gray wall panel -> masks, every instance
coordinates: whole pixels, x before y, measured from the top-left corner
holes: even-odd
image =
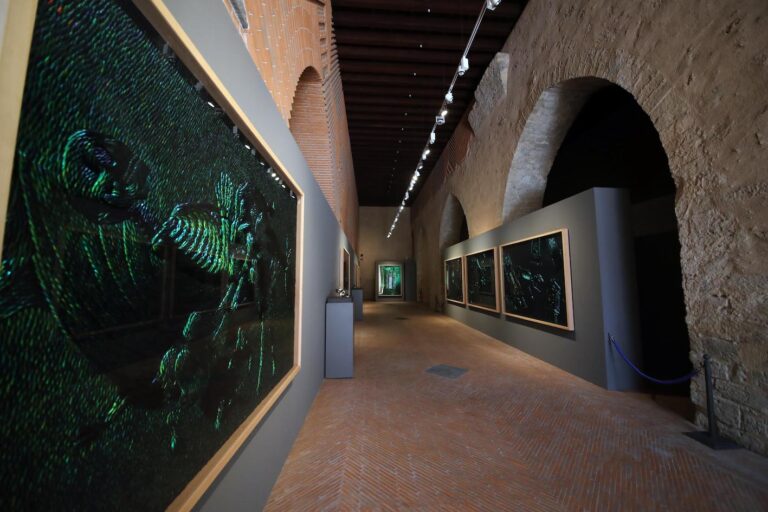
[[[622,389],[635,381],[626,375],[628,370],[619,364],[606,368],[606,347],[603,294],[606,290],[606,300],[619,301],[635,291],[627,288],[629,280],[634,280],[633,263],[610,263],[612,255],[621,258],[626,257],[627,242],[622,231],[624,221],[598,223],[598,217],[625,218],[620,210],[627,205],[622,191],[610,189],[591,189],[446,249],[443,255],[445,260],[561,228],[568,228],[569,234],[575,331],[571,332],[508,317],[447,303],[445,311],[448,315],[476,329],[587,380],[610,389]],[[606,311],[611,317],[610,326],[617,329],[626,323],[636,325],[636,304],[631,301],[624,307],[611,307]],[[604,240],[611,243],[601,253],[599,242],[601,233]],[[634,338],[626,340],[630,344],[635,342]]]
[[[282,118],[235,28],[222,0],[166,0],[167,6],[254,125],[305,193],[302,294],[303,298],[301,372],[198,505],[197,509],[204,511],[260,510],[264,505],[322,381],[324,367],[325,300],[339,282],[340,254],[339,247],[346,247],[354,259],[355,254],[343,233],[286,124]]]

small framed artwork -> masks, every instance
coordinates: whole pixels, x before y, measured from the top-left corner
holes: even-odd
[[[340,273],[341,271],[340,285],[342,289],[346,290],[350,290],[350,286],[351,278],[350,274],[351,270],[350,261],[350,254],[345,248],[341,248],[341,266]]]
[[[561,229],[505,244],[500,247],[501,257],[503,312],[509,316],[570,331],[574,331],[568,229]]]
[[[391,298],[402,297],[402,264],[398,262],[382,262],[377,264],[377,297],[386,298]]]
[[[497,249],[496,247],[466,255],[465,259],[466,265],[466,274],[467,304],[472,307],[492,312],[500,312],[500,307],[498,298]]]
[[[445,297],[446,301],[461,305],[465,305],[466,303],[464,286],[465,282],[464,267],[463,257],[458,257],[453,259],[445,260],[444,264],[445,282]]]

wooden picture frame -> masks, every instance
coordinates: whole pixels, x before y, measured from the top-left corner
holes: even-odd
[[[466,303],[469,307],[495,313],[501,312],[499,278],[499,265],[498,267],[499,258],[498,247],[491,247],[464,255],[465,281],[465,285]],[[485,252],[493,251],[494,264],[493,262],[494,282],[495,308],[491,308],[481,304],[472,303],[470,299],[469,266],[471,257]]]
[[[296,198],[296,238],[293,365],[229,437],[168,506],[167,511],[189,511],[194,507],[284,393],[300,371],[301,363],[303,296],[301,292],[303,283],[305,199],[303,190],[247,116],[162,0],[133,0],[135,7],[166,42],[183,64],[201,83],[242,134],[247,138],[284,183],[292,190]],[[27,0],[9,0],[7,17],[0,50],[0,117],[3,121],[0,125],[0,257],[2,252],[20,116],[25,83],[38,2]]]
[[[381,261],[376,263],[376,297],[384,299],[402,299],[404,296],[404,266],[402,262],[398,261]],[[379,291],[381,288],[381,272],[380,267],[385,266],[399,267],[400,271],[400,294],[380,294]]]
[[[445,298],[445,300],[450,303],[463,306],[467,304],[466,268],[465,256],[460,256],[455,258],[449,258],[444,261]],[[460,301],[455,300],[448,297],[448,285],[447,281],[448,273],[448,262],[459,260],[461,264],[461,278],[462,282],[461,286],[462,290],[462,300]]]
[[[501,300],[504,315],[515,318],[568,331],[575,331],[575,326],[573,312],[573,303],[571,273],[569,241],[569,233],[567,228],[561,228],[510,242],[503,244],[499,246],[499,267],[501,278]],[[563,262],[564,269],[563,270],[565,294],[565,310],[567,319],[565,325],[546,321],[540,319],[509,312],[507,310],[505,297],[504,270],[504,263],[503,258],[504,252],[504,248],[532,240],[549,236],[557,233],[561,234],[562,238]]]

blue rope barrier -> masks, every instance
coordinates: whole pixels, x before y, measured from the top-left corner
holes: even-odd
[[[698,374],[700,370],[695,369],[688,374],[679,378],[663,380],[652,377],[648,375],[641,370],[629,360],[613,337],[609,333],[608,336],[609,341],[616,349],[621,358],[637,373],[641,376],[650,381],[658,384],[669,385],[679,384],[688,381]]]

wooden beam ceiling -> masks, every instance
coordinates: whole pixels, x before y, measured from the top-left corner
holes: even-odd
[[[484,0],[333,0],[333,21],[340,65],[360,205],[394,206],[399,205],[433,124]],[[504,0],[496,10],[487,12],[469,55],[470,69],[454,86],[454,99],[446,124],[438,129],[436,142],[422,172],[422,178],[410,198],[415,197],[467,108],[471,106],[474,90],[495,53],[500,50],[524,8],[526,0]]]

